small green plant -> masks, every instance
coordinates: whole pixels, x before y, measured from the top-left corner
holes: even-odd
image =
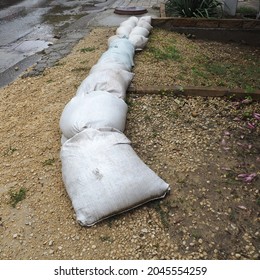
[[[164,210],[161,205],[161,202],[158,200],[151,202],[150,207],[155,209],[155,211],[159,214],[161,221],[161,222],[164,227],[164,228],[168,229],[169,227],[169,217],[168,206],[166,203],[167,210]]]
[[[191,68],[192,72],[194,76],[198,76],[203,78],[207,78],[207,75],[205,73],[194,66],[192,67]]]
[[[82,71],[87,72],[88,69],[85,67],[77,67],[79,68],[75,68],[70,71],[75,72],[81,72]]]
[[[255,88],[251,87],[253,86],[246,85],[245,88],[245,92],[249,94],[252,93],[254,93],[256,91]]]
[[[43,162],[43,166],[49,166],[54,164],[55,160],[53,157],[52,159],[48,159]]]
[[[110,236],[106,235],[102,236],[100,236],[99,239],[103,242],[108,242],[112,243],[113,241]]]
[[[16,151],[18,150],[14,147],[10,146],[9,147],[4,153],[4,156],[11,155]]]
[[[241,6],[237,8],[237,13],[242,15],[245,16],[256,17],[257,13],[257,10],[251,7],[243,6]]]
[[[219,17],[222,13],[222,5],[219,1],[215,0],[168,0],[165,5],[166,11],[169,15],[175,16],[186,17],[200,17],[204,18],[215,17]]]
[[[229,66],[222,63],[216,62],[213,62],[205,64],[205,67],[208,72],[214,75],[221,76],[225,76],[227,73]]]
[[[20,188],[20,190],[16,192],[10,191],[10,204],[15,208],[18,203],[19,202],[23,200],[24,198],[25,200],[26,194],[26,189],[24,188]]]
[[[161,60],[170,60],[179,61],[181,60],[181,56],[179,51],[173,44],[162,49],[157,48],[153,47],[151,47],[148,49],[150,53],[152,53],[156,59]]]
[[[80,49],[80,52],[84,53],[89,52],[91,52],[95,50],[95,47],[88,47]]]

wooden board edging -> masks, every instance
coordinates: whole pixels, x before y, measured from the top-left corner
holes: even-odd
[[[155,87],[135,88],[130,86],[127,92],[130,94],[136,94],[140,95],[151,94],[166,95],[187,96],[191,96],[214,97],[221,97],[244,98],[249,97],[255,100],[260,101],[260,90],[256,90],[253,92],[249,92],[245,90],[239,89],[216,88],[196,87],[187,86],[185,87],[169,87],[171,86],[165,87]]]

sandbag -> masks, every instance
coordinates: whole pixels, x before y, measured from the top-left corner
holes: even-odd
[[[140,35],[131,35],[130,33],[129,40],[133,45],[135,48],[135,50],[142,50],[146,45],[148,41],[148,38],[145,37]]]
[[[66,138],[62,133],[61,140],[61,145],[62,145],[69,139],[67,138]]]
[[[62,113],[60,120],[60,128],[64,136],[69,139],[81,131],[85,128],[92,127],[94,128],[111,127],[124,132],[126,119],[127,110],[127,106],[125,102],[117,97],[107,92],[103,91],[93,91],[88,94],[82,95],[77,95],[71,99],[65,107]]]
[[[124,36],[128,37],[132,29],[132,27],[130,26],[121,26],[117,28],[116,31],[116,35],[123,36]]]
[[[170,186],[159,177],[146,165],[141,160],[130,146],[130,142],[125,135],[113,129],[98,129],[88,128],[79,133],[72,138],[65,142],[61,149],[62,172],[62,176],[66,189],[76,213],[77,221],[84,226],[90,226],[106,218],[133,208],[152,200],[164,197]]]
[[[141,16],[143,17],[139,18],[139,22],[144,21],[145,21],[150,24],[151,24],[152,20],[152,17],[150,16]]]
[[[91,74],[84,79],[81,84],[78,88],[76,94],[77,95],[87,94],[93,91],[106,91],[119,98],[125,99],[126,95],[126,91],[134,75],[133,73],[124,70],[114,69],[116,70],[108,69],[110,70],[105,69],[105,70],[98,71]]]
[[[146,29],[150,32],[153,28],[152,25],[150,25],[147,21],[143,20],[139,20],[141,21],[138,21],[137,25],[138,27],[142,27]]]
[[[123,39],[128,39],[128,36],[118,35],[113,35],[109,37],[107,43],[108,43],[108,47],[114,40],[125,38]]]
[[[127,52],[119,51],[115,49],[109,48],[107,51],[102,54],[97,63],[98,64],[119,64],[122,69],[129,71],[131,70],[134,64],[133,60],[133,56],[131,57]]]
[[[115,48],[119,51],[125,53],[127,53],[131,57],[133,58],[135,51],[135,49],[133,45],[128,39],[124,38],[117,38],[119,39],[115,39],[109,44],[109,48]]]
[[[111,62],[106,63],[102,62],[104,63],[99,63],[95,64],[91,69],[90,68],[89,75],[93,73],[99,72],[105,70],[118,70],[129,71],[128,68],[127,70],[124,64],[116,63],[111,63]]]
[[[138,26],[135,27],[131,30],[133,31],[131,31],[129,36],[134,35],[141,35],[145,37],[148,37],[149,33],[149,31],[145,28]]]
[[[121,22],[120,26],[128,26],[132,28],[133,28],[137,25],[138,19],[137,21],[133,18],[130,17],[130,18],[122,22]]]

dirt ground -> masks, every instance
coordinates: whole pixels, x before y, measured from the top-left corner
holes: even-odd
[[[259,227],[260,125],[259,116],[260,104],[247,97],[242,100],[236,100],[221,98],[189,97],[158,95],[144,95],[130,94],[127,99],[129,110],[125,134],[129,137],[136,152],[144,161],[152,169],[171,186],[171,192],[164,200],[152,202],[131,211],[106,220],[90,228],[81,227],[75,220],[75,215],[61,178],[60,141],[59,118],[66,103],[75,95],[76,89],[103,52],[107,49],[107,38],[115,33],[115,28],[96,28],[76,46],[70,54],[40,76],[20,79],[0,90],[1,147],[0,208],[0,259],[260,259]],[[174,58],[153,62],[152,56],[161,55],[155,50],[157,32],[153,31],[147,49],[135,57],[135,61],[133,86],[159,84],[178,84],[192,82],[176,76]],[[196,54],[202,57],[204,52],[209,57],[212,52],[215,60],[224,55],[223,50],[231,47],[215,43],[207,43],[192,41],[181,35],[174,35],[178,50],[179,58],[182,53],[180,46],[196,48]],[[255,57],[254,62],[259,62],[259,52],[253,48],[235,45],[240,54],[240,65],[244,67],[244,57]],[[195,71],[195,77],[191,79],[203,83],[218,84],[221,79],[216,76],[209,81]],[[253,72],[250,78],[245,78],[245,83],[254,88],[259,88],[257,73]],[[231,87],[235,79],[231,78],[226,81]],[[185,61],[189,62],[189,58],[185,55]],[[227,63],[228,54],[224,58]]]

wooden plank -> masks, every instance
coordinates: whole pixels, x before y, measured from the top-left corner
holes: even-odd
[[[241,30],[245,29],[256,30],[260,30],[260,21],[258,20],[233,19],[218,19],[190,18],[166,17],[162,17],[160,18],[152,18],[152,25],[155,27],[166,28],[164,29],[172,30],[177,27],[207,28],[226,29],[234,29]]]
[[[130,94],[136,94],[140,95],[151,94],[168,95],[170,94],[184,96],[192,96],[215,97],[226,97],[241,98],[245,98],[249,96],[254,100],[260,101],[260,90],[256,90],[253,92],[248,93],[247,91],[240,89],[231,89],[223,88],[215,87],[217,88],[197,87],[193,87],[189,86],[183,87],[176,87],[172,86],[162,87],[146,87],[144,88],[140,87],[136,88],[132,87],[129,87],[128,92]]]

